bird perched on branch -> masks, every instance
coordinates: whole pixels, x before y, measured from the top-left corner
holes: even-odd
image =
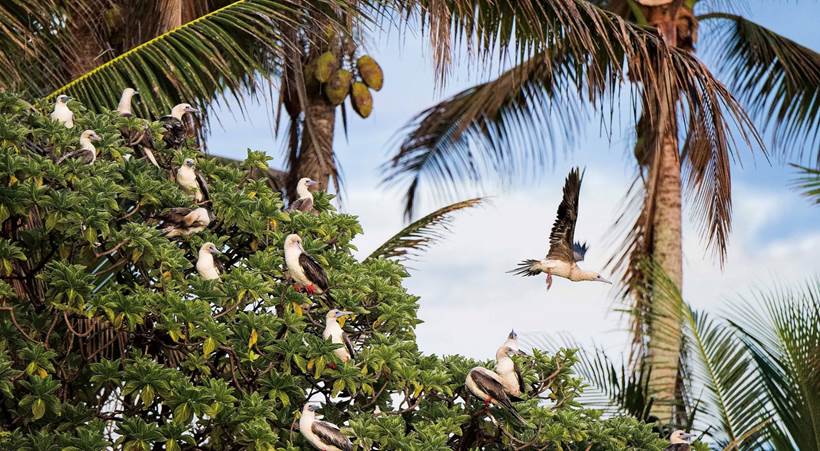
[[[148,159],[152,164],[158,168],[160,167],[154,155],[155,150],[152,135],[149,128],[146,126],[136,128],[127,126],[120,127],[120,132],[124,142],[129,147],[133,149],[136,155],[141,155]],[[116,111],[121,117],[130,118],[133,116],[132,109],[132,101],[133,97],[138,96],[139,92],[131,87],[124,89]]]
[[[321,294],[325,293],[329,290],[327,275],[321,265],[311,256],[305,252],[302,243],[302,238],[297,234],[291,234],[286,237],[284,245],[285,260],[288,271],[291,277],[297,284],[293,287],[299,291],[304,289],[311,294]]]
[[[163,136],[163,140],[168,148],[177,149],[181,147],[189,136],[194,136],[196,132],[193,127],[186,124],[185,114],[195,114],[200,111],[187,103],[181,103],[174,106],[171,111],[170,115],[161,117],[160,121],[165,129]]]
[[[670,445],[665,448],[665,451],[689,451],[691,447],[690,446],[690,441],[693,437],[692,435],[682,430],[676,430],[671,434],[670,439]]]
[[[342,434],[338,426],[334,424],[316,419],[316,413],[318,406],[309,403],[304,405],[299,423],[299,428],[300,432],[310,444],[317,449],[324,451],[352,451],[353,447],[352,443],[346,436]]]
[[[466,379],[466,386],[470,392],[483,401],[486,409],[491,404],[497,405],[505,409],[522,424],[527,424],[514,407],[504,388],[503,382],[500,376],[493,371],[482,367],[475,367],[468,372]]]
[[[207,228],[213,219],[209,211],[202,207],[194,208],[179,207],[177,208],[172,208],[162,213],[159,217],[161,221],[160,225],[163,235],[169,238],[186,237],[202,231]]]
[[[69,152],[64,155],[55,162],[59,164],[68,158],[78,157],[80,162],[87,165],[92,164],[96,161],[97,155],[96,148],[93,143],[101,140],[100,136],[93,130],[86,130],[81,133],[79,140],[80,144],[80,149],[75,151]]]
[[[56,99],[54,109],[50,115],[51,119],[63,124],[67,128],[73,128],[74,124],[73,120],[74,118],[74,113],[69,108],[67,103],[70,99],[70,97],[66,95],[59,95]]]
[[[292,202],[289,208],[290,211],[296,211],[309,212],[313,210],[313,201],[314,203],[313,195],[309,188],[312,186],[318,185],[318,182],[314,181],[309,178],[302,178],[298,181],[296,190],[298,198]]]
[[[216,280],[220,278],[220,275],[224,270],[214,256],[221,253],[214,244],[210,242],[206,242],[199,248],[198,257],[195,267],[200,276],[205,280]]]
[[[523,378],[519,367],[511,357],[516,354],[520,355],[524,354],[518,349],[517,342],[515,347],[507,346],[506,342],[496,351],[496,364],[494,370],[500,377],[505,391],[512,401],[517,401],[522,399],[522,394],[525,388]],[[512,331],[511,335],[515,334]]]
[[[547,289],[551,288],[553,275],[565,278],[574,282],[581,281],[593,281],[611,283],[596,272],[582,270],[576,263],[583,260],[588,247],[586,243],[582,244],[574,242],[574,234],[577,217],[579,196],[582,179],[582,175],[577,168],[573,168],[566,179],[563,191],[563,198],[558,208],[557,215],[549,237],[550,245],[546,258],[542,260],[529,259],[521,262],[518,267],[510,272],[518,275],[533,276],[543,273],[547,274],[546,281]]]
[[[325,340],[331,339],[331,343],[343,345],[343,346],[334,350],[334,354],[345,364],[353,357],[355,353],[352,342],[347,334],[343,330],[337,320],[344,316],[352,314],[353,312],[332,309],[326,313],[326,319],[325,328],[322,335]]]
[[[209,199],[209,195],[207,183],[202,175],[196,169],[196,162],[192,159],[185,159],[182,166],[178,170],[176,176],[176,181],[185,193],[189,195],[198,203],[202,202]]]

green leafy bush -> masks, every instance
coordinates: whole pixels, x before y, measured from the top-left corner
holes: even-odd
[[[466,373],[480,362],[459,356],[438,357],[421,354],[415,342],[418,300],[400,285],[408,274],[400,264],[378,257],[360,264],[351,254],[352,238],[363,231],[354,216],[335,212],[326,193],[315,196],[318,215],[284,212],[282,200],[256,169],[267,166],[263,153],[249,151],[246,162],[234,165],[220,163],[187,146],[172,152],[156,138],[160,160],[177,166],[186,158],[195,158],[210,187],[210,209],[216,217],[207,230],[184,239],[168,240],[158,229],[158,214],[170,207],[193,207],[192,200],[175,185],[170,168],[158,169],[143,159],[125,157],[133,151],[121,141],[119,128],[131,123],[111,113],[93,114],[72,100],[76,125],[71,130],[49,120],[50,105],[38,102],[34,107],[9,94],[0,94],[0,351],[0,445],[1,449],[64,450],[240,449],[255,450],[303,449],[309,446],[295,429],[302,404],[308,399],[322,400],[325,419],[340,425],[360,449],[440,450],[545,447],[551,449],[661,449],[664,444],[648,426],[626,417],[602,419],[598,412],[582,409],[575,400],[583,387],[571,368],[577,359],[573,350],[518,358],[531,396],[516,405],[531,427],[515,424],[505,412],[485,408],[463,388]],[[282,247],[285,235],[296,232],[304,238],[305,247],[328,271],[334,301],[295,292],[285,274]],[[356,312],[345,325],[358,349],[355,359],[343,365],[332,352],[337,346],[321,338],[325,311],[332,307]],[[201,280],[194,268],[198,247],[209,241],[224,251],[227,270],[219,280]],[[69,158],[57,165],[57,158],[78,147],[78,136],[83,129],[93,129],[102,137],[96,162],[91,167]]]

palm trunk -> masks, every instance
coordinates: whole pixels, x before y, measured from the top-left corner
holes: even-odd
[[[649,332],[648,354],[652,368],[650,388],[656,400],[651,412],[665,424],[679,419],[677,406],[680,401],[678,398],[679,360],[681,341],[680,305],[677,299],[671,298],[670,293],[663,289],[656,289],[652,294],[652,301]],[[682,285],[682,231],[681,196],[681,167],[679,157],[677,139],[673,133],[667,133],[663,138],[660,154],[655,205],[653,245],[652,259],[679,289]]]
[[[300,157],[292,173],[291,181],[293,182],[288,194],[292,199],[295,195],[295,184],[301,177],[308,177],[319,183],[319,189],[324,190],[328,189],[331,177],[335,177],[337,172],[333,150],[333,140],[335,124],[335,114],[336,107],[326,100],[322,92],[315,92],[309,96],[308,103],[305,110],[305,115],[300,152]]]

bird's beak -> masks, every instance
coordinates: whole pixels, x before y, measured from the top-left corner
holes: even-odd
[[[135,89],[134,94],[135,96],[139,96],[140,94],[140,92],[136,90]]]
[[[195,108],[191,107],[187,107],[189,108],[186,108],[186,112],[193,113],[199,113],[199,110]]]
[[[309,188],[309,186],[314,186],[318,185],[318,182],[311,180],[310,180],[306,182],[306,184]]]
[[[353,312],[347,311],[338,311],[336,315],[337,319],[338,317],[342,317],[344,316],[353,314]]]
[[[612,282],[602,277],[600,277],[597,279],[600,283],[601,282],[608,284],[612,284]]]
[[[102,138],[98,135],[96,134],[91,137],[92,141],[96,142],[101,141]]]
[[[694,438],[694,434],[689,433],[685,433],[684,435],[683,433],[683,439],[687,441],[689,441],[693,439]]]

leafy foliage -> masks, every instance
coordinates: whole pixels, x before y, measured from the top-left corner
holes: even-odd
[[[814,169],[796,165],[792,165],[799,171],[800,175],[796,180],[795,186],[816,205],[820,203],[820,169]]]
[[[465,393],[465,374],[481,362],[459,356],[426,356],[415,345],[418,300],[400,285],[407,272],[399,264],[386,259],[354,260],[351,241],[362,230],[353,216],[334,212],[328,194],[316,193],[317,214],[287,213],[263,170],[265,156],[252,151],[244,164],[224,164],[199,153],[188,144],[174,152],[157,143],[158,160],[178,164],[191,157],[210,185],[210,204],[205,205],[216,216],[207,230],[175,242],[161,235],[156,218],[167,207],[194,206],[165,170],[128,155],[118,132],[123,120],[112,113],[93,114],[74,101],[77,126],[71,130],[49,120],[50,101],[37,101],[32,108],[9,94],[0,94],[0,209],[2,216],[0,295],[0,425],[7,433],[0,436],[2,449],[98,450],[109,446],[128,450],[235,449],[257,450],[304,449],[309,446],[293,428],[304,401],[323,399],[323,416],[338,425],[363,449],[507,449],[511,447],[559,447],[563,449],[662,449],[664,444],[648,426],[628,417],[601,419],[599,412],[578,408],[581,382],[571,371],[577,359],[572,349],[521,357],[528,397],[516,406],[533,428],[516,425],[505,412],[485,411],[482,403]],[[293,290],[284,271],[283,237],[295,231],[304,238],[304,246],[328,271],[335,305]],[[358,350],[355,360],[343,365],[332,351],[338,346],[321,338],[324,314],[333,307],[356,312],[344,325]],[[208,240],[224,251],[226,270],[218,280],[201,280],[192,265],[200,245]],[[78,129],[91,127],[101,136],[96,163],[87,166],[71,159],[56,165],[56,157],[77,147]]]

